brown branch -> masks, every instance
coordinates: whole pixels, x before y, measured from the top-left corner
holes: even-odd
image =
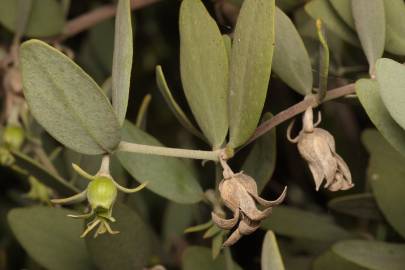
[[[309,106],[316,107],[319,105],[318,97],[316,95],[312,95],[300,102],[280,112],[270,119],[264,122],[258,127],[253,135],[241,148],[242,148],[254,141],[278,125],[284,122],[305,111]],[[326,97],[323,102],[329,101],[335,99],[351,94],[355,93],[355,84],[349,84],[344,86],[327,91]]]
[[[110,4],[98,8],[77,17],[67,22],[64,29],[63,33],[54,40],[56,42],[61,42],[68,38],[73,36],[90,28],[104,20],[105,20],[114,16],[116,12],[116,5]],[[160,0],[131,0],[131,6],[132,10],[136,10],[152,4],[157,2]]]

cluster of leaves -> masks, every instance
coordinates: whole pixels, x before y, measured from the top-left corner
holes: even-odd
[[[74,37],[65,44],[60,44],[72,26],[69,19],[84,8],[79,4],[64,0],[2,0],[0,4],[0,50],[3,108],[0,160],[10,180],[2,181],[0,228],[0,269],[27,267],[31,269],[142,269],[180,268],[189,269],[270,269],[402,269],[405,264],[405,216],[401,198],[405,191],[405,108],[405,68],[401,63],[405,54],[405,3],[401,0],[229,0],[217,1],[183,0],[181,4],[165,1],[139,11],[136,36],[142,37],[133,49],[130,1],[119,0],[115,20],[106,20],[90,29],[84,36]],[[352,193],[343,192],[332,196],[325,191],[314,193],[308,171],[294,150],[283,139],[285,129],[272,129],[247,147],[247,143],[256,130],[260,120],[270,122],[274,114],[305,96],[322,95],[326,84],[349,87],[354,80],[355,97],[340,104],[331,102],[323,104],[324,122],[333,132],[351,169],[356,187]],[[231,164],[253,177],[264,197],[280,193],[283,184],[288,184],[289,191],[285,205],[276,207],[270,217],[262,222],[261,228],[267,232],[240,242],[235,247],[220,249],[227,232],[207,221],[210,210],[224,207],[215,191],[221,176],[218,165],[194,163],[188,160],[163,155],[217,158],[217,150],[226,147],[238,153]],[[119,195],[114,207],[115,228],[120,234],[78,238],[84,226],[82,221],[68,219],[65,215],[78,213],[82,206],[66,208],[51,206],[50,199],[75,194],[86,188],[87,180],[70,168],[73,162],[91,174],[97,173],[103,155],[109,155],[111,175],[121,185],[132,185],[133,179],[141,183],[148,181],[147,191],[131,196]],[[160,141],[179,147],[209,149],[205,152],[167,148]],[[288,110],[274,118],[287,120],[293,116]],[[325,26],[327,43],[323,39],[317,19]],[[135,124],[126,119],[127,107],[129,116],[138,111]],[[136,102],[129,98],[131,82],[135,87]],[[175,20],[162,14],[177,14],[180,9],[179,26]],[[43,39],[26,41],[17,51],[21,37]],[[165,79],[160,62],[171,74]],[[188,232],[206,231],[203,237],[198,234],[184,234]],[[270,75],[272,96],[267,95]],[[169,37],[164,32],[164,26],[171,30]],[[180,33],[180,47],[175,33]],[[179,51],[180,67],[175,57]],[[23,257],[20,245],[28,256]]]

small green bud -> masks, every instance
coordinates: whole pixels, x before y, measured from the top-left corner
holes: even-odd
[[[5,145],[11,149],[15,149],[16,150],[20,149],[21,145],[23,144],[25,135],[23,130],[22,127],[15,125],[10,125],[5,128],[3,135],[3,141]]]
[[[111,209],[116,199],[117,195],[117,188],[112,179],[104,176],[96,176],[89,184],[87,190],[87,198],[89,203],[91,207],[95,211],[100,208],[105,209]]]
[[[9,150],[4,147],[0,147],[0,165],[7,166],[11,166],[15,161],[14,157],[13,156],[10,152]]]
[[[34,177],[32,175],[28,178],[30,186],[30,189],[28,193],[26,193],[26,197],[31,199],[33,200],[37,200],[43,203],[48,204],[50,203],[50,198],[53,194],[51,189],[45,185],[43,184]]]
[[[228,159],[232,158],[234,156],[235,152],[233,148],[231,146],[227,145],[225,149],[225,154],[227,158]]]

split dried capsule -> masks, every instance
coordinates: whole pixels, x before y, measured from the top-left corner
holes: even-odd
[[[224,168],[224,178],[219,185],[219,190],[221,198],[224,204],[232,211],[233,215],[232,219],[226,219],[218,213],[212,212],[211,214],[213,222],[219,227],[228,231],[238,225],[237,227],[223,244],[223,246],[230,246],[234,244],[244,235],[248,235],[257,230],[260,226],[261,221],[268,217],[271,213],[273,207],[283,202],[287,191],[287,186],[280,196],[275,201],[269,201],[264,199],[259,196],[256,182],[253,178],[241,172],[235,174],[224,161],[221,160],[221,163]],[[261,210],[257,207],[256,203],[263,207],[265,209]]]
[[[326,181],[324,187],[331,191],[346,190],[352,188],[353,186],[351,174],[347,164],[345,162],[336,152],[335,145],[335,141],[332,135],[327,131],[317,127],[321,120],[320,116],[317,123],[313,124],[313,113],[312,108],[308,108],[305,112],[303,118],[303,128],[296,138],[292,139],[290,135],[292,125],[289,126],[287,136],[290,142],[297,143],[299,152],[303,159],[307,162],[314,179],[316,191],[318,190],[323,182]]]

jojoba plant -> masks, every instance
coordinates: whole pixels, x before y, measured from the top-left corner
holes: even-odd
[[[0,66],[1,94],[0,163],[2,170],[0,205],[0,269],[179,269],[188,270],[235,269],[292,270],[357,269],[390,270],[403,269],[405,264],[405,222],[402,198],[405,193],[405,91],[405,68],[402,63],[405,52],[405,3],[401,0],[135,0],[100,1],[38,0],[1,0],[0,5]],[[303,120],[294,128],[295,118]]]

